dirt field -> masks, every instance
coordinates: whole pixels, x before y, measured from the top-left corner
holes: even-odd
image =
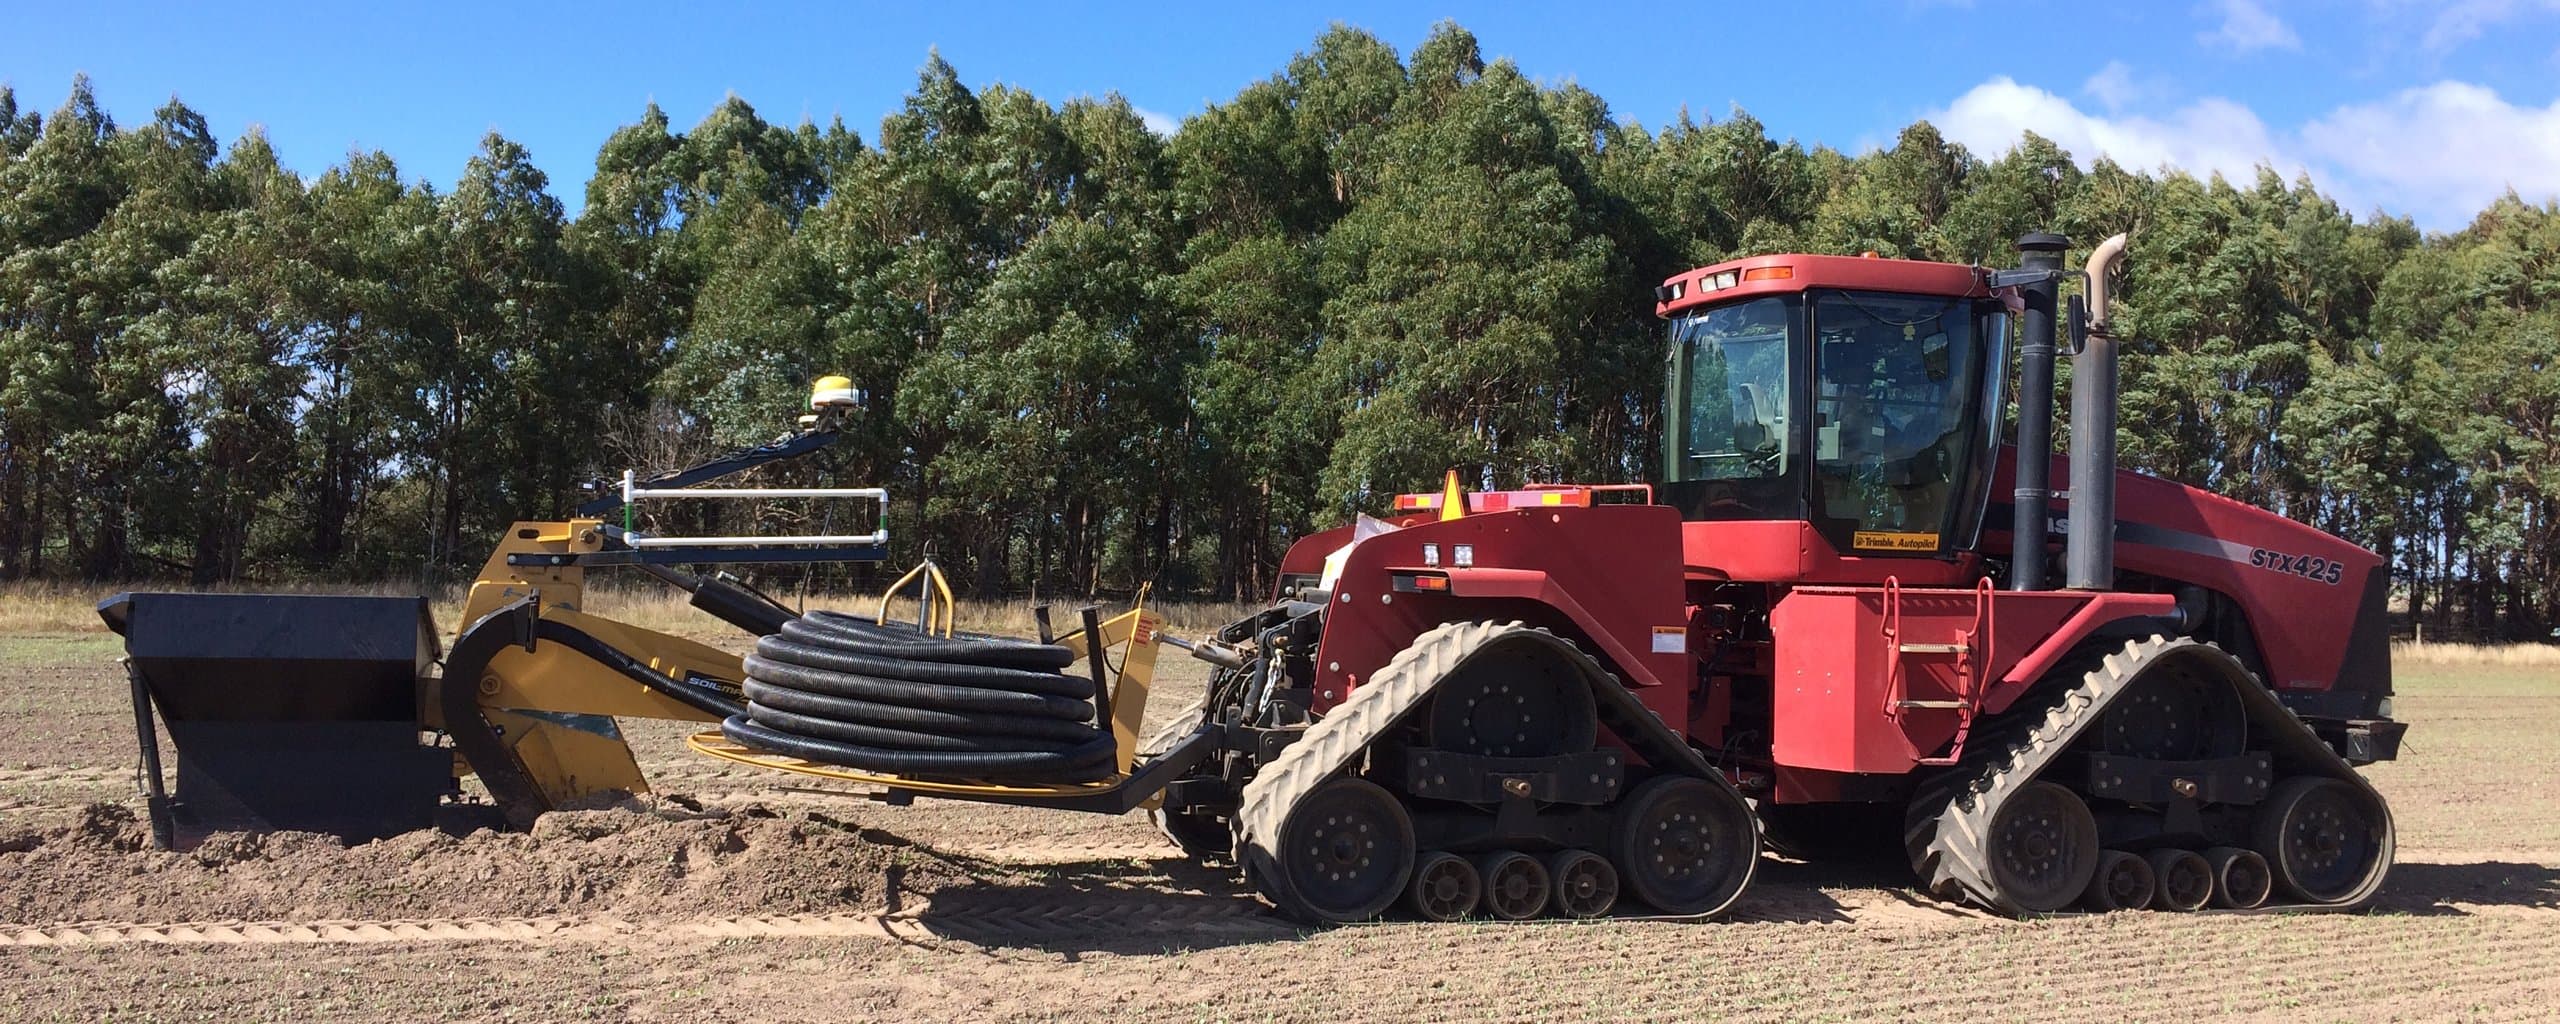
[[[2117,914],[2025,923],[1991,919],[1917,895],[1900,872],[1768,862],[1735,921],[1361,926],[1308,934],[1273,919],[1225,874],[1183,862],[1141,821],[945,803],[899,808],[689,755],[676,728],[637,724],[629,731],[661,794],[618,808],[552,816],[523,836],[453,827],[348,849],[308,837],[218,839],[184,855],[147,852],[134,818],[131,717],[112,637],[78,634],[0,638],[0,1021],[615,1020],[685,1021],[1160,1020],[2253,1020],[2560,1019],[2560,769],[2560,671],[2543,667],[2403,668],[2398,714],[2414,724],[2404,760],[2371,772],[2399,811],[2401,862],[2378,910],[2362,914]],[[1171,662],[1158,707],[1178,707],[1200,675]]]

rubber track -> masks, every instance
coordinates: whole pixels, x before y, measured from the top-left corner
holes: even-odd
[[[1290,916],[1313,920],[1295,893],[1289,891],[1271,850],[1291,809],[1310,792],[1349,765],[1423,701],[1451,669],[1491,641],[1526,626],[1520,622],[1452,622],[1424,632],[1256,775],[1243,792],[1241,805],[1234,818],[1240,859],[1249,877]]]
[[[2202,646],[2224,654],[2220,646],[2183,637],[2153,635],[2106,654],[2073,687],[2051,697],[2042,714],[2014,708],[1975,741],[1959,765],[1922,787],[1907,825],[1905,843],[1923,888],[1944,897],[1966,899],[2004,914],[2021,917],[2025,913],[1995,890],[1984,845],[1993,819],[2003,803],[2050,766],[2152,664],[2179,650]],[[2254,675],[2242,667],[2245,705],[2253,705],[2249,724],[2256,730],[2279,724],[2264,713],[2269,706],[2300,735],[2276,739],[2295,744],[2294,754],[2328,761],[2332,775],[2352,782],[2384,807],[2387,825],[2388,808],[2377,791],[2284,708]],[[1923,815],[1918,809],[1943,802],[1943,812]],[[2340,906],[2353,906],[2372,896],[2370,891]]]
[[[1521,623],[1462,622],[1443,625],[1425,632],[1264,768],[1246,786],[1234,820],[1242,862],[1248,876],[1285,910],[1298,910],[1297,894],[1288,890],[1270,847],[1276,842],[1289,811],[1312,790],[1342,770],[1422,702],[1452,667],[1499,635],[1522,627]]]

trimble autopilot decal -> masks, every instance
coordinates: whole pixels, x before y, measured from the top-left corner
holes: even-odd
[[[1870,550],[1936,552],[1940,545],[1940,535],[1936,533],[1869,531],[1857,531],[1852,535],[1853,549]]]
[[[2320,556],[2292,555],[2261,548],[2252,548],[2250,556],[2250,564],[2276,572],[2297,576],[2334,586],[2341,583],[2343,568],[2341,564]]]

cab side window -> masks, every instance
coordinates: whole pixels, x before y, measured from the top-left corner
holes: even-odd
[[[1936,554],[1943,550],[1953,519],[1957,477],[1969,460],[1976,406],[1980,401],[1982,347],[1972,333],[1972,305],[1963,299],[1830,291],[1815,299],[1813,313],[1816,339],[1813,408],[1814,513],[1845,552],[1860,554]]]

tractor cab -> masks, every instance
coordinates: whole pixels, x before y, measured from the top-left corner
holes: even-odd
[[[1693,521],[1807,521],[1839,552],[1852,555],[1941,556],[1971,548],[1981,527],[2004,408],[2009,309],[1974,267],[1870,258],[1784,255],[1733,261],[1674,277],[1657,291],[1658,310],[1669,322],[1664,455],[1659,499]]]

